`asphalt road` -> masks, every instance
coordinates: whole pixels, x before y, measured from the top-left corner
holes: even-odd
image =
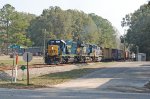
[[[96,69],[98,70],[81,78],[73,80],[70,81],[62,84],[56,85],[51,88],[44,88],[31,90],[19,89],[0,89],[0,99],[150,99],[150,90],[144,87],[144,86],[150,79],[150,62],[127,62],[123,63],[119,63],[108,66],[106,68],[102,69]]]

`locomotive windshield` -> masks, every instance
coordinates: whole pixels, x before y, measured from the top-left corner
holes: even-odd
[[[49,44],[50,45],[60,45],[61,42],[56,40],[52,40],[54,41],[50,41]]]
[[[58,45],[60,50],[64,52],[65,50],[66,44],[64,40],[50,40],[48,43],[48,45]]]
[[[61,47],[65,44],[67,44],[62,40],[50,40],[48,43],[48,45],[59,45]]]

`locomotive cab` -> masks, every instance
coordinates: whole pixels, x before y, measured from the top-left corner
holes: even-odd
[[[66,49],[67,51],[66,46],[66,45],[65,41],[61,40],[49,40],[47,44],[45,59],[45,63],[49,64],[53,63],[57,63],[61,61],[61,56],[64,54],[66,54]]]

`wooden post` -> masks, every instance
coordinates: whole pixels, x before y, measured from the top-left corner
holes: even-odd
[[[27,85],[29,85],[29,72],[28,59],[28,52],[27,54]]]

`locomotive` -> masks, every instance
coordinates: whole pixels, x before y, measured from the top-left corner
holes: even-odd
[[[45,63],[48,64],[54,64],[65,63],[72,62],[76,63],[83,62],[93,61],[91,62],[102,61],[111,61],[126,60],[130,58],[130,56],[129,51],[125,51],[118,49],[106,48],[102,48],[94,44],[85,44],[79,40],[76,42],[75,42],[71,40],[63,41],[65,40],[49,40],[47,43],[45,53]]]
[[[78,40],[79,41],[75,42],[71,40],[63,41],[65,40],[50,40],[47,42],[45,57],[45,63],[48,64],[66,63],[71,62],[78,62],[95,61],[100,61],[102,57],[102,52],[101,48],[96,45],[92,44],[85,44]]]

